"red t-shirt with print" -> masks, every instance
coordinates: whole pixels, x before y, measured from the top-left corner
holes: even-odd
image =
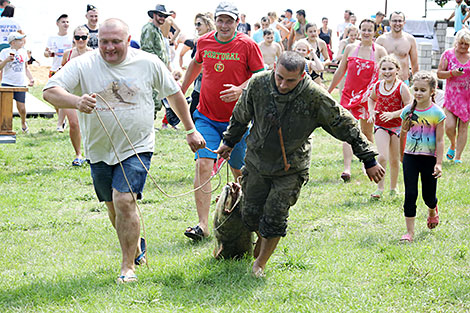
[[[199,38],[197,42],[197,51],[195,57],[195,62],[203,64],[203,76],[200,95],[200,101],[197,108],[199,112],[212,120],[222,122],[229,122],[236,101],[228,103],[220,100],[220,92],[229,88],[222,86],[225,84],[240,85],[250,78],[252,74],[264,70],[264,64],[262,54],[257,44],[245,34],[236,32],[233,38],[227,42],[221,42],[215,37],[216,32],[213,31]]]

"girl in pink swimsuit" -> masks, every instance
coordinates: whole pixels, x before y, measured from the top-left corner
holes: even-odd
[[[361,21],[359,26],[361,38],[361,42],[357,44],[352,44],[347,46],[339,66],[335,73],[328,91],[331,93],[340,82],[347,70],[347,75],[345,85],[341,97],[341,105],[350,111],[356,119],[360,121],[361,130],[371,143],[373,140],[373,124],[367,122],[368,116],[369,118],[367,103],[373,84],[378,80],[378,73],[375,61],[388,54],[382,46],[374,45],[373,40],[375,29],[375,22],[369,19]],[[344,170],[340,177],[346,182],[349,181],[351,176],[351,163],[353,154],[351,146],[347,143],[343,143]]]

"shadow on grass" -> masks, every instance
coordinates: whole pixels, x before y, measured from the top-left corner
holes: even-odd
[[[120,305],[127,307],[137,302],[146,305],[154,303],[156,296],[160,303],[171,303],[180,308],[198,306],[204,307],[216,305],[219,307],[231,304],[251,297],[254,289],[264,286],[266,281],[252,277],[247,269],[248,264],[252,262],[247,259],[218,261],[208,256],[198,264],[187,265],[181,264],[168,270],[163,269],[151,272],[146,271],[139,274],[140,282],[124,285],[116,285],[115,281],[116,277],[111,275],[109,269],[104,269],[84,275],[79,274],[59,279],[36,281],[20,286],[8,285],[14,287],[0,290],[0,300],[1,306],[4,310],[13,309],[20,311],[35,310],[40,311],[46,307],[61,307],[76,303],[77,299],[81,302],[97,301],[96,295],[103,295],[101,302],[110,301],[110,295],[115,299],[116,294]],[[139,301],[129,299],[130,295],[134,299],[139,299]]]

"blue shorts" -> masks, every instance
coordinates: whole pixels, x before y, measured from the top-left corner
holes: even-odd
[[[18,102],[25,103],[26,93],[24,92],[14,92],[13,98]],[[25,87],[23,86],[16,86],[8,84],[3,83],[0,85],[7,87]]]
[[[109,165],[104,162],[90,163],[91,174],[93,181],[95,191],[100,202],[104,201],[108,202],[112,201],[113,188],[122,193],[128,193],[130,190],[122,171],[120,164]],[[121,162],[133,192],[137,194],[137,199],[141,199],[143,190],[147,176],[147,172],[142,165],[136,155],[134,155]],[[153,153],[148,152],[138,154],[148,170],[149,169]]]
[[[210,149],[214,151],[218,149],[223,138],[223,133],[227,128],[230,122],[219,122],[211,120],[202,114],[197,110],[193,114],[196,128],[198,131],[204,138],[206,142],[206,146]],[[230,160],[228,162],[233,169],[241,169],[244,164],[244,160],[246,151],[246,144],[245,139],[249,132],[247,131],[240,142],[235,145],[230,156]],[[206,149],[199,149],[195,155],[195,159],[199,158],[206,158],[217,159],[217,155]]]

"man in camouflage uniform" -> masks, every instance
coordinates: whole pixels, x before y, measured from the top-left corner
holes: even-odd
[[[141,50],[145,51],[149,53],[157,55],[161,60],[168,68],[169,64],[169,57],[165,43],[163,35],[160,28],[165,23],[165,19],[171,14],[166,11],[165,6],[158,4],[155,10],[149,10],[148,14],[152,21],[147,23],[142,29],[141,34]],[[162,104],[161,100],[158,100],[158,94],[154,89],[153,93],[153,97],[155,105],[154,120],[156,117],[156,113],[162,108]]]
[[[248,86],[235,106],[228,129],[224,134],[224,143],[217,152],[226,159],[230,157],[231,147],[241,139],[251,120],[253,125],[246,140],[247,146],[245,165],[242,169],[242,188],[244,196],[242,204],[242,216],[244,222],[250,230],[257,232],[259,237],[254,254],[256,259],[253,265],[253,272],[256,277],[261,275],[280,238],[286,235],[288,211],[290,206],[296,203],[302,185],[307,181],[311,155],[311,144],[309,137],[317,127],[321,127],[336,138],[348,142],[353,148],[354,154],[363,162],[370,179],[378,182],[385,173],[384,169],[375,161],[376,152],[374,152],[351,114],[341,106],[325,91],[304,74],[305,60],[295,52],[284,52],[279,59],[275,71],[264,72],[253,76]]]

